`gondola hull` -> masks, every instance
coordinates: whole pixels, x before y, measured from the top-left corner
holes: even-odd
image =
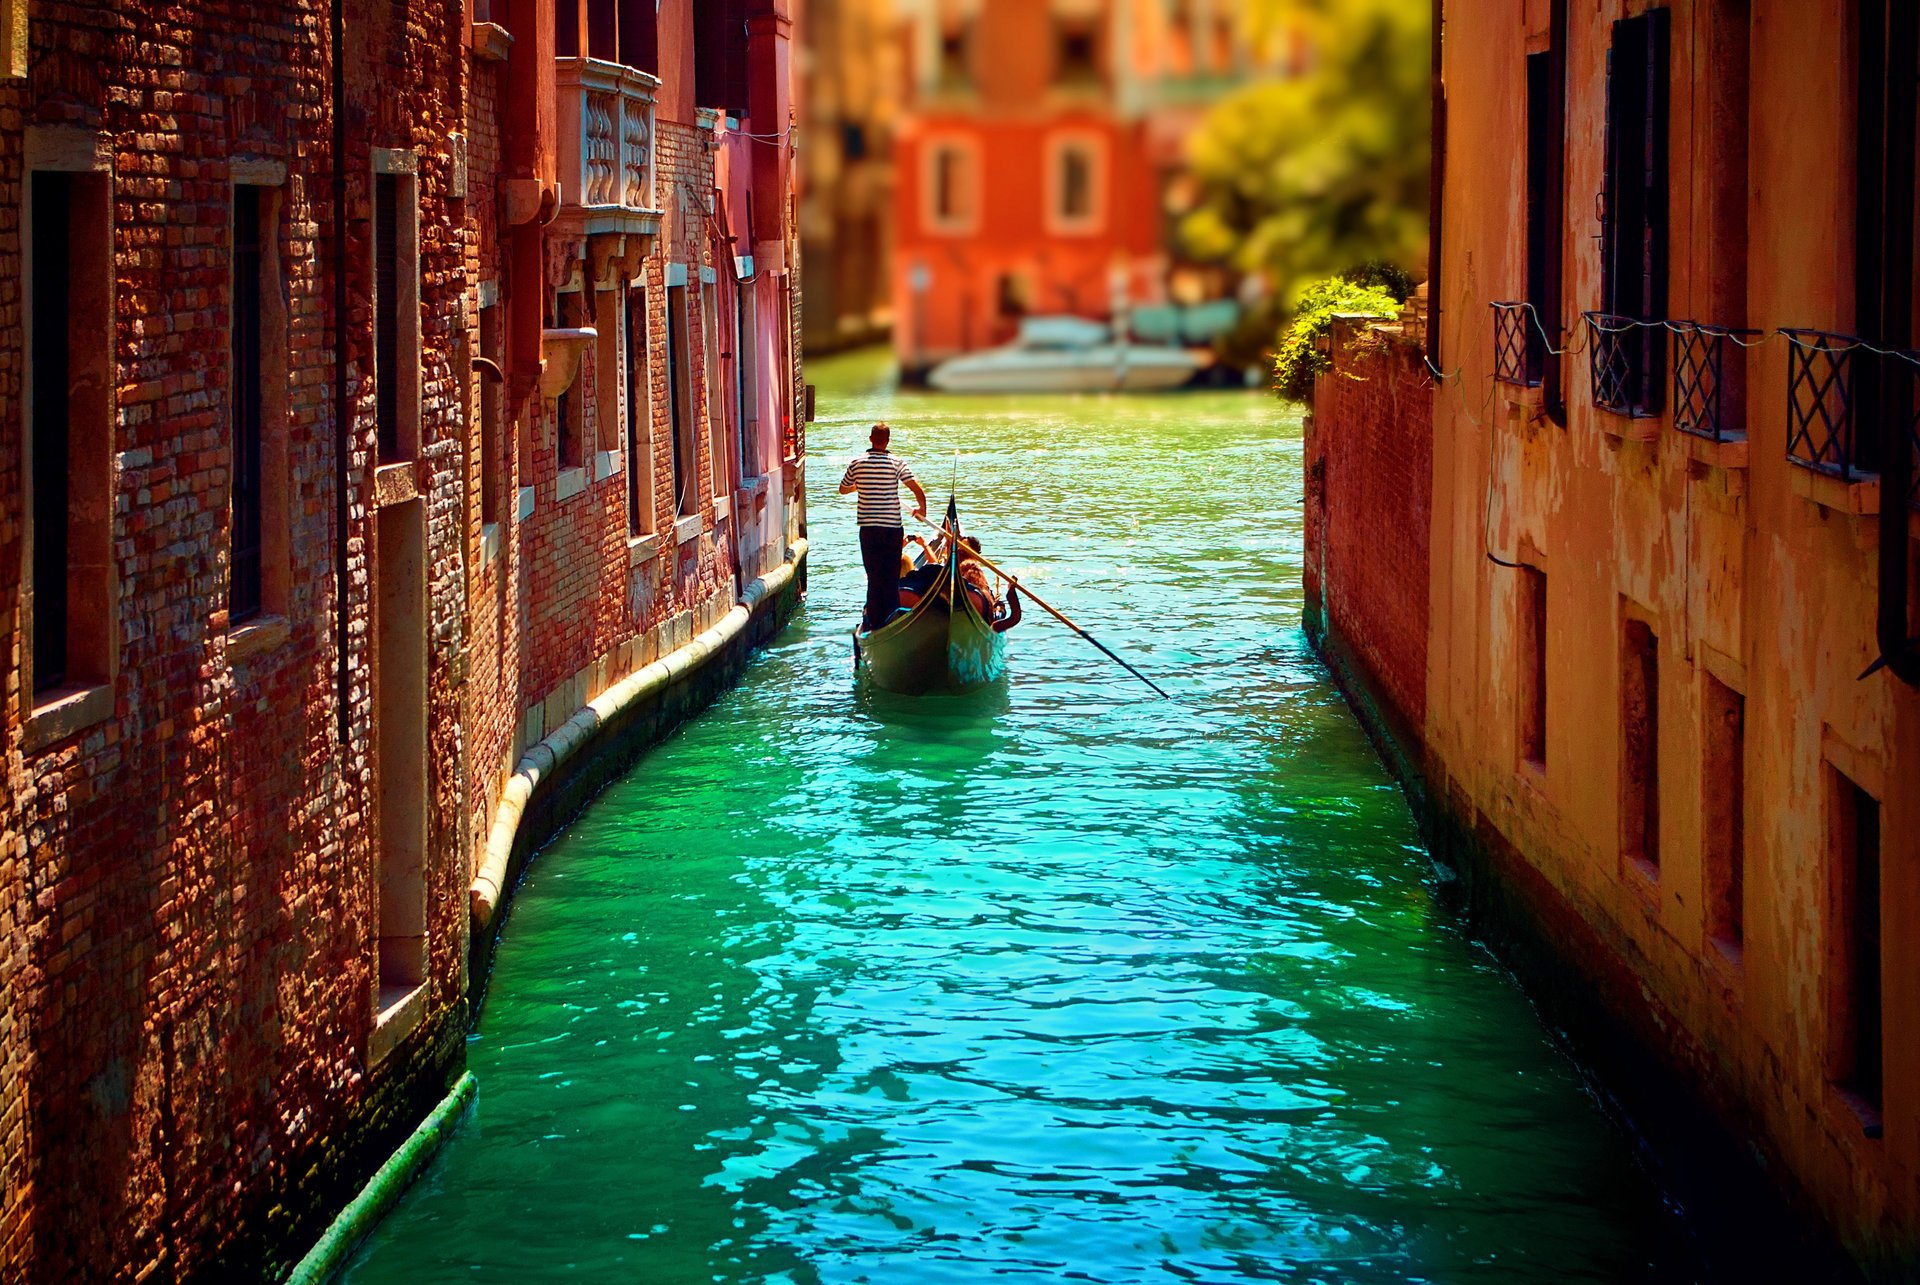
[[[936,691],[962,691],[989,684],[1003,678],[1006,668],[1005,635],[994,631],[965,593],[950,593],[952,567],[948,567],[912,610],[869,634],[855,633],[855,643],[859,666],[881,689],[913,696]]]

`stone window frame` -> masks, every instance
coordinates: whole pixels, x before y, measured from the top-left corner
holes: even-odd
[[[23,750],[34,753],[108,720],[113,714],[121,641],[117,558],[113,551],[114,507],[119,483],[117,419],[117,346],[111,329],[117,306],[114,242],[115,174],[109,135],[77,126],[35,126],[25,131],[22,181],[18,188],[22,333],[21,350],[21,393],[17,406],[20,428],[21,595],[17,629],[19,713],[25,726]],[[103,367],[104,401],[97,426],[104,470],[97,523],[106,529],[94,533],[105,553],[92,594],[97,608],[90,680],[36,692],[33,672],[34,436],[32,421],[33,175],[40,173],[98,176],[104,184],[104,244],[100,245],[108,334],[105,350],[92,356]]]
[[[395,280],[399,291],[394,310],[396,318],[397,398],[396,446],[391,458],[380,457],[376,442],[375,457],[382,466],[406,465],[420,458],[423,441],[422,401],[424,370],[422,311],[422,265],[419,236],[421,189],[417,154],[411,149],[372,147],[367,191],[368,225],[367,247],[370,303],[376,326],[380,302],[378,298],[378,220],[374,207],[378,180],[384,176],[396,180],[397,219]],[[371,360],[376,381],[382,377],[376,357]]]
[[[1045,147],[1044,204],[1047,232],[1057,236],[1094,236],[1106,231],[1111,168],[1106,138],[1097,132],[1083,129],[1069,129],[1050,134]],[[1064,208],[1067,192],[1065,169],[1069,153],[1082,152],[1087,165],[1088,207],[1084,215],[1072,214]]]
[[[287,171],[285,163],[253,157],[234,157],[229,164],[230,191],[244,186],[259,190],[263,204],[261,212],[262,391],[261,460],[262,517],[261,611],[241,623],[226,621],[229,661],[240,661],[275,649],[289,637],[292,578],[291,454],[289,424],[291,306],[287,290],[284,252]],[[231,354],[232,307],[228,309],[229,341],[225,350]],[[234,246],[229,200],[228,246]]]
[[[29,25],[27,0],[0,0],[0,77],[8,79],[21,79],[27,76],[29,68]]]
[[[496,279],[482,279],[476,287],[473,317],[474,336],[468,351],[469,386],[473,394],[472,429],[480,459],[474,473],[473,528],[480,532],[476,563],[483,567],[499,554],[509,507],[509,426],[506,421],[506,399],[502,368],[504,357],[506,322]],[[491,372],[481,367],[481,362],[491,363]]]

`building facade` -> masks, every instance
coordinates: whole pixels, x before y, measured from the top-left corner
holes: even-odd
[[[1124,330],[1133,309],[1206,302],[1220,285],[1209,280],[1181,290],[1169,208],[1178,206],[1185,140],[1209,102],[1254,69],[1242,6],[1199,0],[910,0],[902,26],[906,104],[896,146],[895,246],[892,265],[895,348],[909,374],[952,355],[1007,342],[1027,314],[1068,314],[1111,321]]]
[[[0,1277],[19,1279],[270,1279],[288,1266],[461,1071],[474,977],[468,963],[500,899],[472,892],[504,816],[511,847],[538,843],[538,817],[510,804],[516,774],[583,710],[615,708],[608,691],[669,656],[692,673],[803,555],[797,267],[791,197],[789,13],[783,0],[436,5],[310,0],[263,8],[123,3],[0,8],[0,474],[0,656],[5,656],[0,866]]]
[[[1544,973],[1565,980],[1613,1038],[1588,1046],[1627,1079],[1657,1067],[1660,1089],[1631,1098],[1652,1114],[1701,1120],[1760,1162],[1793,1206],[1816,1215],[1870,1275],[1903,1280],[1920,1268],[1920,649],[1920,531],[1915,478],[1915,77],[1920,39],[1911,8],[1865,0],[1445,1],[1443,13],[1444,177],[1428,329],[1378,332],[1320,384],[1308,455],[1310,626],[1404,765],[1435,844],[1468,870],[1476,901],[1503,914]],[[1754,1244],[1776,1244],[1766,1218],[1750,1219]]]
[[[805,344],[808,352],[827,352],[886,340],[892,323],[891,245],[893,237],[894,145],[903,81],[900,71],[897,0],[812,0],[797,20],[802,61],[800,118],[806,137],[800,152],[802,167],[800,218],[803,238],[810,251],[805,263]]]

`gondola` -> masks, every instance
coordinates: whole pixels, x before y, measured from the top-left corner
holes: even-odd
[[[946,563],[915,606],[870,632],[854,631],[855,664],[879,687],[895,693],[918,695],[936,691],[965,691],[998,681],[1006,673],[1006,639],[980,613],[968,593],[959,590],[959,528],[956,508],[949,502],[947,527],[954,537],[949,540]]]

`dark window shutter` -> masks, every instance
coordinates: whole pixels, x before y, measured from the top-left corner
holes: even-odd
[[[1639,321],[1665,320],[1668,247],[1668,177],[1669,13],[1661,8],[1614,24],[1607,76],[1605,162],[1601,204],[1603,257],[1602,306],[1609,313]],[[1663,399],[1664,331],[1643,327],[1620,337],[1629,363],[1629,393],[1636,413],[1657,414]]]
[[[617,61],[616,36],[616,0],[588,0],[588,32],[586,53],[593,58],[608,61]]]
[[[656,0],[619,0],[619,59],[625,65],[653,74],[658,72]]]
[[[238,186],[234,189],[232,270],[230,400],[231,430],[231,539],[229,610],[231,619],[238,621],[258,613],[262,605],[262,395],[261,376],[262,248],[261,189]]]
[[[696,6],[695,92],[697,105],[741,115],[746,113],[747,59],[745,0],[701,0]]]
[[[398,179],[392,174],[375,175],[374,228],[375,254],[375,369],[376,421],[380,459],[391,460],[398,454],[398,265],[397,242],[398,218]]]
[[[627,413],[626,438],[629,533],[635,536],[645,533],[652,516],[641,512],[642,498],[640,482],[643,468],[651,469],[651,460],[643,461],[640,453],[650,445],[650,371],[648,365],[648,322],[644,287],[632,287],[626,295],[626,367]]]
[[[33,476],[33,685],[36,692],[58,687],[65,681],[68,651],[70,475],[70,325],[72,178],[64,173],[38,172],[32,175],[31,307]]]

